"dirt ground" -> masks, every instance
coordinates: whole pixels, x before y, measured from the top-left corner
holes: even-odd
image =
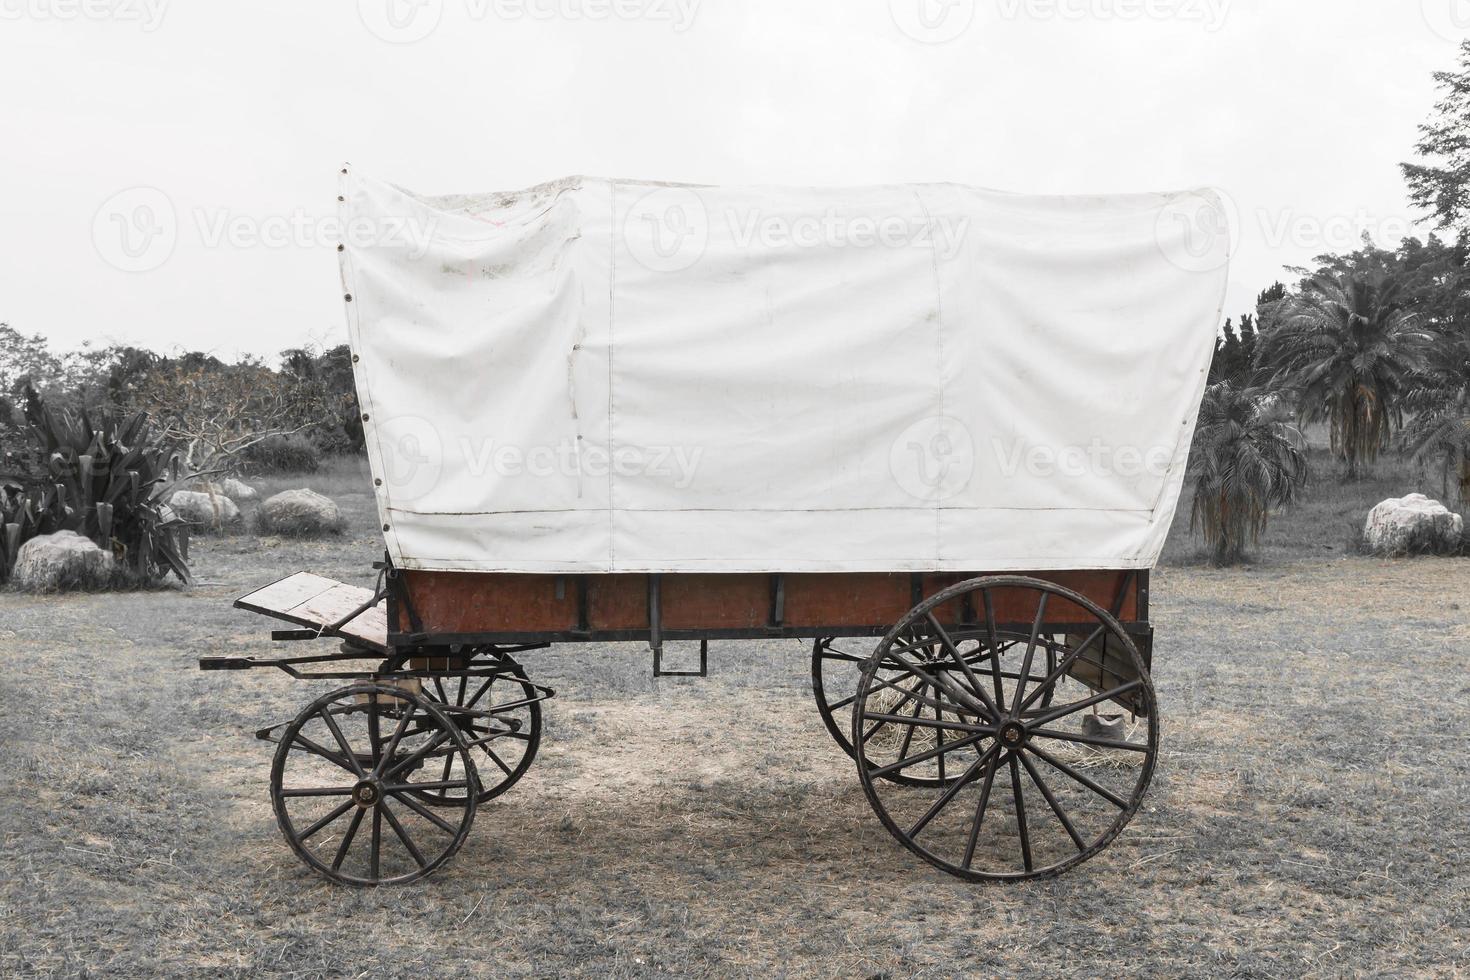
[[[1326,556],[1225,571],[1188,563],[1165,566],[1154,577],[1155,678],[1163,711],[1163,751],[1148,801],[1123,836],[1097,858],[1057,880],[1016,886],[968,886],[931,870],[888,837],[864,799],[852,764],[828,738],[811,703],[806,645],[790,641],[716,644],[709,679],[651,680],[649,654],[635,646],[572,646],[525,655],[532,678],[555,688],[538,763],[513,791],[482,809],[464,850],[433,879],[404,888],[364,891],[329,885],[312,875],[281,842],[266,794],[270,749],[251,735],[331,687],[268,673],[199,673],[199,654],[267,654],[269,622],[229,607],[232,597],[300,567],[365,585],[380,546],[360,479],[339,473],[325,486],[352,514],[353,533],[321,544],[232,536],[195,541],[199,585],[154,593],[45,597],[0,593],[0,835],[0,974],[24,976],[595,976],[698,975],[832,976],[1131,975],[1144,976],[1461,975],[1470,972],[1470,673],[1470,559],[1384,561]]]

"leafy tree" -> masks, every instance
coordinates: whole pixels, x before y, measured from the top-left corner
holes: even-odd
[[[1461,502],[1470,505],[1470,322],[1465,322],[1457,334],[1444,336],[1436,346],[1422,385],[1410,393],[1405,403],[1415,414],[1406,431],[1408,445],[1414,462],[1423,465],[1438,465],[1445,494],[1449,493],[1451,479],[1455,483]]]
[[[320,415],[312,436],[322,452],[333,454],[360,452],[365,448],[364,435],[352,366],[351,352],[346,344],[322,351],[310,348],[290,349],[282,352],[282,371],[296,387],[296,399]]]
[[[1415,147],[1416,154],[1424,163],[1407,163],[1400,165],[1414,204],[1432,214],[1440,228],[1454,230],[1462,234],[1470,230],[1470,40],[1461,43],[1457,70],[1436,72],[1433,76],[1441,94],[1428,122],[1419,126],[1420,137]]]
[[[252,357],[230,365],[211,355],[193,351],[176,358],[162,358],[138,379],[128,396],[128,407],[134,411],[145,411],[154,419],[165,439],[176,448],[185,467],[193,474],[229,472],[239,469],[239,457],[252,447],[274,437],[307,431],[319,422],[319,407],[303,400],[302,391],[289,376],[271,369]]]
[[[1417,385],[1417,375],[1426,369],[1436,335],[1422,327],[1420,315],[1407,308],[1401,285],[1392,277],[1345,275],[1315,277],[1281,310],[1278,324],[1262,341],[1262,362],[1275,370],[1273,381],[1291,389],[1298,398],[1303,424],[1320,420],[1329,422],[1333,449],[1346,463],[1350,479],[1356,476],[1361,463],[1371,462],[1403,423],[1404,397]]]
[[[1192,476],[1191,532],[1202,533],[1218,564],[1230,564],[1242,559],[1247,544],[1256,544],[1267,525],[1272,507],[1291,503],[1307,480],[1307,464],[1300,433],[1292,426],[1271,416],[1265,391],[1222,382],[1207,387],[1190,453],[1189,470]]]
[[[1224,380],[1237,378],[1241,358],[1241,343],[1231,319],[1227,318],[1223,326],[1221,336],[1216,338],[1215,350],[1209,374],[1209,383],[1215,383]]]

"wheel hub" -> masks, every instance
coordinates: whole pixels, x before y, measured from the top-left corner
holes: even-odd
[[[1028,733],[1024,725],[1015,721],[1010,721],[1001,726],[998,733],[999,741],[1008,748],[1018,748],[1026,742]]]
[[[365,809],[376,805],[381,799],[381,790],[376,780],[369,778],[358,782],[354,788],[352,795],[354,800],[358,806]]]

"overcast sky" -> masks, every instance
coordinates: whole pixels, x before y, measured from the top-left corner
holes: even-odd
[[[573,173],[713,183],[850,184],[946,180],[1016,191],[1056,193],[1163,190],[1214,184],[1228,192],[1241,218],[1230,305],[1239,314],[1286,266],[1353,245],[1363,227],[1391,245],[1413,220],[1399,171],[1435,98],[1430,72],[1454,65],[1458,37],[1470,33],[1468,0],[700,0],[0,0],[0,214],[0,320],[66,347],[112,341],[240,354],[345,339],[331,227],[339,162],[424,193],[510,189]]]

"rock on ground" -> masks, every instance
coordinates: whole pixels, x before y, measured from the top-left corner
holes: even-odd
[[[1425,553],[1444,554],[1455,551],[1460,545],[1464,529],[1463,518],[1449,510],[1443,504],[1416,493],[1403,497],[1384,500],[1370,511],[1364,528],[1365,542],[1375,554],[1388,556]]]
[[[331,499],[305,488],[283,491],[263,501],[256,515],[256,529],[259,533],[306,537],[341,532],[345,525],[339,509]]]
[[[240,523],[241,513],[237,505],[227,496],[222,493],[214,493],[183,490],[174,492],[167,502],[179,518],[205,528],[218,529]]]
[[[243,503],[256,500],[259,496],[258,490],[235,478],[226,478],[221,484],[223,493],[237,503]]]
[[[114,565],[113,556],[90,540],[72,531],[67,530],[32,538],[19,548],[11,581],[18,588],[30,591],[55,591],[78,588],[95,588],[107,585],[111,579]]]

